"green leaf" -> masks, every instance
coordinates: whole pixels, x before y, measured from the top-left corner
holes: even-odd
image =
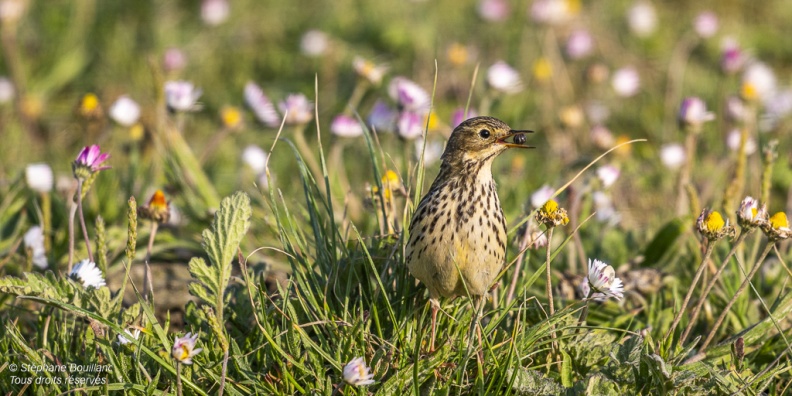
[[[650,266],[660,261],[667,253],[671,251],[679,236],[690,226],[690,218],[678,218],[672,220],[662,227],[660,231],[655,236],[646,249],[644,253],[645,260],[642,266]]]
[[[570,388],[573,386],[572,377],[572,358],[567,352],[562,349],[561,352],[562,356],[561,377],[561,381],[562,385],[566,388]]]
[[[191,294],[197,297],[207,304],[215,304],[217,295],[220,289],[218,281],[220,277],[217,267],[207,265],[204,259],[200,258],[192,258],[188,264],[189,270],[193,278],[199,282],[189,284],[189,290]]]

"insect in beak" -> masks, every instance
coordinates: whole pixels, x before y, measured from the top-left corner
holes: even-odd
[[[525,133],[535,133],[531,130],[510,130],[508,135],[498,140],[498,142],[510,148],[536,148],[533,146],[525,146],[526,138]],[[508,140],[511,139],[511,142]]]

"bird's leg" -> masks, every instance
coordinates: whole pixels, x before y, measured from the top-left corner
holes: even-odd
[[[484,363],[483,354],[483,341],[481,325],[481,321],[483,314],[483,310],[486,300],[486,296],[480,296],[479,298],[476,316],[475,326],[476,328],[478,343],[478,358],[481,363],[482,367]]]
[[[429,352],[432,353],[435,349],[434,344],[435,346],[436,326],[437,314],[440,308],[439,301],[435,298],[430,298],[431,314],[431,332],[430,347]]]

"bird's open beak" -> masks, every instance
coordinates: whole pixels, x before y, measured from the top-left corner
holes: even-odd
[[[535,133],[531,130],[510,130],[509,134],[498,140],[498,143],[502,144],[509,148],[535,148],[535,146],[529,146],[525,144],[525,133]],[[518,137],[522,135],[522,138]]]

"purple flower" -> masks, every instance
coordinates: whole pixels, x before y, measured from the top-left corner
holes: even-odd
[[[451,124],[452,128],[456,128],[459,125],[464,121],[470,118],[476,117],[479,115],[475,109],[469,109],[468,112],[467,117],[465,117],[465,108],[457,108],[452,114],[451,120]]]
[[[397,130],[400,137],[408,140],[412,140],[422,136],[424,129],[424,117],[418,114],[404,110],[399,116],[397,123]]]
[[[396,111],[389,107],[386,103],[381,100],[377,100],[374,105],[368,117],[368,123],[377,133],[386,132],[392,132],[395,124],[397,115]]]
[[[245,85],[244,92],[244,97],[247,104],[253,111],[257,119],[265,125],[269,127],[277,128],[280,124],[281,121],[280,116],[275,109],[274,105],[264,93],[260,87],[253,82],[249,82]]]
[[[721,67],[725,73],[730,74],[738,72],[743,66],[745,62],[745,56],[742,50],[736,40],[730,37],[727,37],[722,40],[721,47],[722,52],[721,59]]]
[[[91,146],[83,148],[73,164],[73,171],[76,178],[81,179],[85,179],[93,173],[101,171],[106,169],[110,169],[110,166],[101,166],[101,164],[109,158],[110,154],[108,153],[101,153],[99,145],[91,145]]]
[[[307,99],[306,95],[300,94],[289,94],[285,100],[279,103],[279,109],[285,114],[286,120],[286,124],[293,125],[302,125],[308,123],[313,117],[313,103]]]
[[[430,97],[428,93],[416,83],[404,77],[399,76],[393,78],[390,83],[388,89],[389,96],[393,99],[404,109],[408,111],[421,112],[428,112],[430,105]]]
[[[707,111],[705,102],[697,97],[689,97],[684,99],[681,105],[678,117],[680,125],[700,128],[705,122],[712,121],[714,117],[713,113]]]

